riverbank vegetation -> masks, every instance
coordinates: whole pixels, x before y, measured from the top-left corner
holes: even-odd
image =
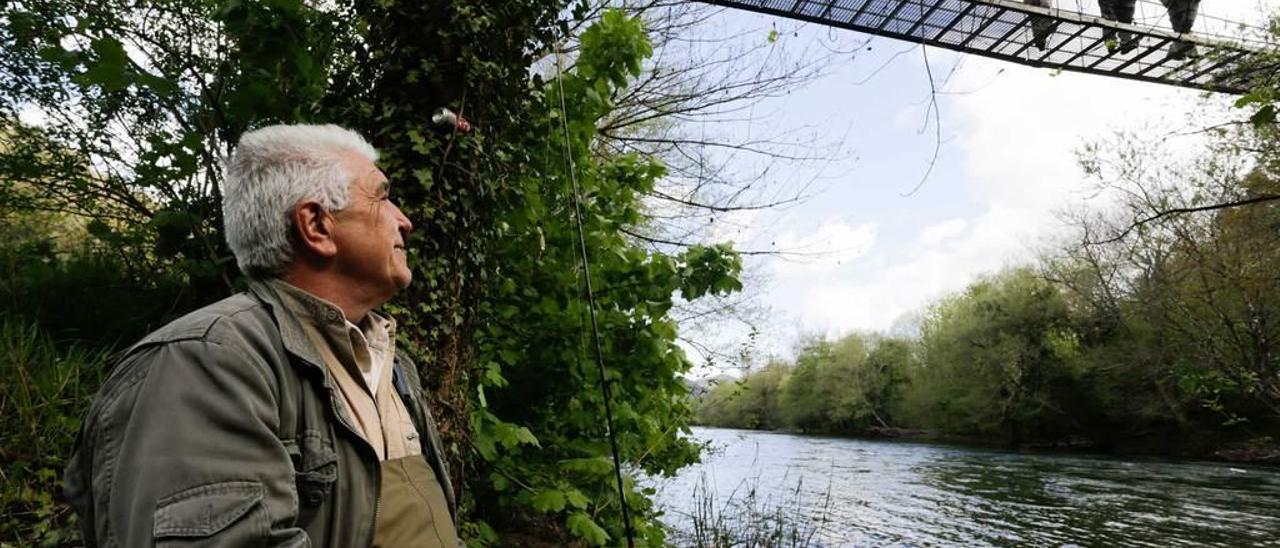
[[[1073,230],[1044,250],[1039,261],[986,276],[929,306],[912,337],[894,337],[859,333],[832,340],[817,338],[802,344],[792,361],[775,360],[735,381],[722,382],[697,403],[697,419],[705,425],[860,435],[921,435],[1017,446],[1072,447],[1280,462],[1280,197],[1280,147],[1272,110],[1248,110],[1250,120],[1218,126],[1195,155],[1169,149],[1166,140],[1124,134],[1085,148],[1079,158],[1105,206],[1063,213]],[[1254,105],[1249,96],[1238,104]]]
[[[829,486],[821,504],[815,507],[803,504],[803,480],[798,480],[795,487],[783,493],[776,499],[761,492],[761,478],[757,476],[744,479],[722,498],[705,474],[700,476],[690,495],[691,499],[686,508],[669,510],[679,524],[670,539],[674,545],[692,548],[723,548],[744,547],[767,548],[806,548],[820,544],[817,538],[825,524],[830,521],[831,495]]]

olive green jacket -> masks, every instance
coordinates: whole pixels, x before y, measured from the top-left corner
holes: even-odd
[[[175,541],[183,545],[359,547],[371,543],[379,496],[381,472],[377,455],[352,425],[329,373],[301,329],[297,318],[286,310],[269,284],[255,283],[246,291],[191,313],[163,327],[125,352],[87,411],[66,476],[66,495],[79,515],[87,546],[141,547]],[[396,356],[396,387],[417,423],[424,454],[440,483],[456,520],[455,500],[436,427],[425,404],[415,366],[403,355]]]

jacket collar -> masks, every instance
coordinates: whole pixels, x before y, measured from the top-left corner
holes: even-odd
[[[310,321],[322,329],[337,329],[345,333],[349,323],[340,308],[332,303],[294,286],[278,278],[253,281],[248,289],[267,305],[280,328],[283,345],[287,351],[315,365],[323,364],[302,322]],[[395,336],[396,323],[393,319],[370,310],[368,321],[381,325],[391,337]]]
[[[252,281],[248,290],[266,305],[279,327],[282,341],[285,350],[316,367],[321,367],[322,362],[313,345],[307,336],[300,318],[290,310],[283,300],[287,298],[284,293],[290,289],[285,281],[274,278]],[[314,313],[319,313],[328,321],[345,321],[340,312],[334,305],[330,311],[324,311],[318,308],[310,310]],[[320,306],[321,300],[315,299],[316,303],[309,306],[314,307]],[[338,314],[330,318],[331,313]]]

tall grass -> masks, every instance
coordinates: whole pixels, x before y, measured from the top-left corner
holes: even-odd
[[[75,543],[78,539],[74,516],[67,505],[57,497],[61,477],[76,436],[81,416],[101,382],[106,369],[107,352],[76,347],[60,348],[32,323],[10,315],[0,316],[0,517],[0,546],[55,546]]]
[[[817,537],[828,518],[830,501],[830,486],[819,504],[812,508],[804,503],[803,481],[798,481],[794,489],[786,491],[787,500],[775,500],[772,495],[761,495],[758,477],[744,479],[724,500],[720,499],[713,485],[704,473],[695,486],[690,507],[687,511],[676,512],[685,520],[671,532],[670,539],[675,546],[694,548],[805,548],[821,546]]]

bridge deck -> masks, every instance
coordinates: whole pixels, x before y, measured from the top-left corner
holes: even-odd
[[[1117,22],[1063,9],[1038,7],[1011,0],[697,0],[703,2],[888,37],[1034,66],[1052,68],[1235,94],[1247,92],[1255,81],[1280,70],[1278,53],[1234,43]],[[1043,50],[1033,43],[1032,23],[1050,21],[1056,26]],[[1196,44],[1200,56],[1182,59],[1169,58],[1169,47],[1180,41]],[[1127,53],[1119,50],[1115,39],[1104,37],[1112,33],[1129,33],[1141,39],[1137,47]]]

